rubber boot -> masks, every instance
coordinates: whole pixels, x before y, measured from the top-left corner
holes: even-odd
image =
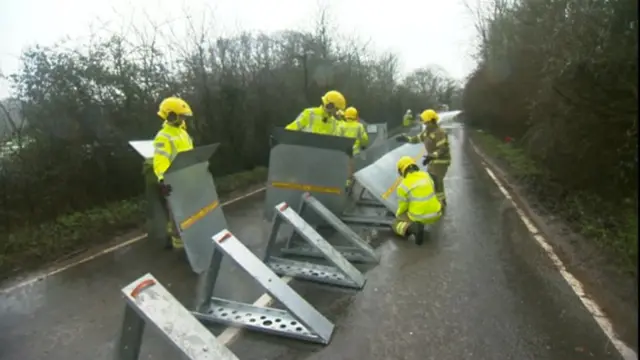
[[[424,225],[417,223],[413,222],[407,229],[407,232],[408,240],[415,243],[417,245],[422,245],[424,241],[424,236],[425,234],[424,229]]]

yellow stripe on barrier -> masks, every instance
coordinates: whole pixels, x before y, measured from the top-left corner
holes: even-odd
[[[344,189],[337,187],[328,187],[303,184],[284,182],[272,182],[270,185],[276,188],[295,190],[306,192],[324,193],[340,195]]]
[[[382,198],[386,200],[396,189],[402,180],[402,177],[398,177],[392,186],[387,189],[382,195]]]
[[[381,197],[386,200],[396,189],[402,181],[402,177],[398,177],[394,183],[394,184],[389,187],[382,195]],[[415,157],[414,156],[414,161],[418,162],[422,156],[426,154],[426,150],[427,149],[423,148],[420,154]]]
[[[215,201],[208,205],[203,208],[185,220],[180,223],[180,227],[182,231],[186,230],[209,213],[216,209],[219,205],[219,201],[215,199]]]

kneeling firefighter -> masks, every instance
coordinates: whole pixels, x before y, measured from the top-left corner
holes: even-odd
[[[425,125],[424,130],[416,136],[409,136],[405,134],[400,135],[395,139],[400,142],[418,143],[423,141],[427,154],[423,160],[422,164],[428,167],[428,171],[434,178],[436,186],[436,193],[443,206],[446,206],[446,197],[444,185],[444,179],[451,162],[451,158],[447,133],[438,125],[439,116],[433,109],[429,109],[422,112],[420,116],[422,121]]]
[[[398,199],[398,208],[396,212],[396,218],[392,226],[393,231],[398,235],[406,237],[418,245],[422,244],[424,240],[424,226],[432,224],[438,221],[442,215],[442,206],[435,193],[435,185],[431,175],[426,172],[420,170],[413,158],[406,156],[402,156],[398,161],[396,166],[399,175],[403,178],[396,191]]]
[[[341,123],[340,126],[338,135],[341,136],[355,139],[352,155],[356,156],[360,151],[365,149],[369,142],[369,138],[363,124],[358,121],[358,113],[357,109],[353,107],[349,107],[344,112],[345,122]],[[350,162],[349,174],[349,178],[347,181],[347,187],[352,184],[353,166],[353,157]]]
[[[286,126],[286,130],[309,132],[316,134],[332,135],[337,136],[339,126],[339,122],[336,118],[337,112],[346,108],[346,100],[340,92],[333,90],[328,92],[321,98],[322,102],[321,106],[312,108],[308,108],[302,111],[298,118]]]
[[[173,248],[183,248],[183,243],[180,238],[172,218],[166,198],[171,194],[172,189],[170,185],[164,183],[164,174],[174,160],[178,153],[193,149],[193,144],[191,138],[186,131],[185,119],[192,116],[192,110],[187,102],[177,97],[170,97],[163,100],[159,106],[158,116],[164,121],[162,127],[153,140],[154,148],[152,167],[157,180],[157,188],[162,198],[163,209],[168,220],[167,227],[167,231],[171,239],[171,244]]]

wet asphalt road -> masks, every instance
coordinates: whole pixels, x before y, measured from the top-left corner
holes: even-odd
[[[393,238],[387,231],[380,232],[381,263],[365,272],[369,281],[361,292],[296,281],[292,282],[293,287],[336,324],[332,342],[325,347],[247,331],[228,347],[242,360],[346,359],[559,359],[620,359],[619,355],[579,300],[535,242],[482,168],[469,156],[461,129],[453,139],[452,152],[455,159],[446,179],[449,210],[424,246],[418,247]],[[0,297],[0,359],[48,359],[52,360],[91,359],[111,359],[113,342],[120,324],[123,306],[118,289],[150,271],[187,306],[191,305],[195,280],[181,254],[164,251],[154,244],[143,241],[132,246],[101,257]],[[230,230],[255,252],[262,253],[264,228],[261,218],[263,193],[225,208]],[[226,263],[214,294],[252,303],[261,293],[248,277]],[[175,355],[154,333],[147,331],[143,348],[142,359],[174,359]]]

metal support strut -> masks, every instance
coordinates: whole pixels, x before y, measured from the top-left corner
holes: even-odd
[[[265,262],[276,274],[290,276],[294,278],[359,289],[363,288],[366,280],[362,273],[356,268],[337,250],[330,244],[310,225],[283,201],[275,207],[276,211],[273,217],[273,226],[268,241],[267,249],[265,255]],[[309,246],[323,256],[330,265],[321,265],[308,262],[277,257],[272,255],[282,222],[290,224],[298,235],[307,242]]]
[[[180,358],[198,360],[238,360],[238,358],[195,318],[149,273],[121,289],[127,303],[121,332],[115,350],[115,360],[139,360],[141,346],[145,324],[149,324],[181,354]]]
[[[243,303],[210,296],[207,302],[200,304],[199,309],[192,314],[203,322],[210,322],[241,327],[257,331],[324,344],[329,344],[334,329],[334,325],[298,294],[245,246],[229,231],[225,229],[213,236],[213,242],[216,248],[211,265],[214,270],[209,273],[209,280],[206,291],[212,291],[215,284],[220,263],[222,259],[215,254],[222,253],[229,257],[263,287],[265,291],[284,306],[284,310]]]
[[[303,193],[302,199],[298,213],[302,218],[305,218],[306,210],[310,209],[321,217],[331,228],[335,229],[348,244],[345,246],[335,246],[335,249],[339,252],[348,260],[352,262],[375,263],[379,263],[379,257],[373,248],[348,226],[330,211],[319,201],[309,193]],[[286,245],[281,251],[283,254],[290,255],[304,256],[318,258],[324,258],[324,254],[318,250],[318,248],[309,244],[299,244],[292,235]]]

